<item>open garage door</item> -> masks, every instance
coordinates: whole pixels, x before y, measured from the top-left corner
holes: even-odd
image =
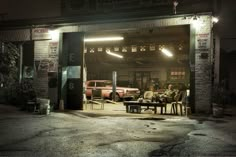
[[[117,71],[117,86],[122,86],[138,88],[142,91],[150,90],[150,87],[153,83],[158,84],[158,88],[162,89],[166,89],[169,83],[174,84],[177,89],[178,84],[183,84],[187,87],[190,83],[190,29],[189,25],[183,25],[179,26],[160,27],[136,29],[132,30],[116,30],[93,32],[86,32],[86,37],[123,37],[123,40],[112,41],[86,42],[85,45],[85,58],[87,69],[87,76],[88,80],[112,80],[112,71]],[[107,51],[123,56],[122,58],[118,58],[107,53]],[[172,53],[172,57],[161,50],[165,49]]]

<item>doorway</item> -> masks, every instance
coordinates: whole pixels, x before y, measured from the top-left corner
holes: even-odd
[[[150,72],[146,72],[142,71],[140,72],[135,72],[134,82],[135,82],[137,88],[139,88],[141,92],[146,91],[144,90],[149,90],[150,84]]]

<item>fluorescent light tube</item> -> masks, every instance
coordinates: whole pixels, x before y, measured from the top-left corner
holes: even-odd
[[[108,51],[105,52],[108,54],[119,58],[123,58],[123,56],[115,53],[113,53],[108,50]]]
[[[125,39],[122,37],[101,37],[99,38],[86,38],[85,37],[84,42],[95,42],[110,41],[117,41]]]
[[[171,52],[168,50],[164,48],[160,50],[166,55],[166,56],[171,57],[173,56],[172,52]]]

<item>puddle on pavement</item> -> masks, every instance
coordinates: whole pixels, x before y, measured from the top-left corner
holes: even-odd
[[[159,118],[150,117],[146,118],[136,118],[139,120],[152,120],[157,121],[166,120],[163,118]]]
[[[208,136],[206,134],[200,133],[195,133],[191,135],[198,136]]]

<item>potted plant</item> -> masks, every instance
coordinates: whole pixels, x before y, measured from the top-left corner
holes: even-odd
[[[224,116],[225,102],[224,104],[225,96],[225,88],[224,90],[223,86],[219,85],[215,85],[212,92],[212,107],[213,111],[212,109],[213,117],[215,117],[220,118]]]

